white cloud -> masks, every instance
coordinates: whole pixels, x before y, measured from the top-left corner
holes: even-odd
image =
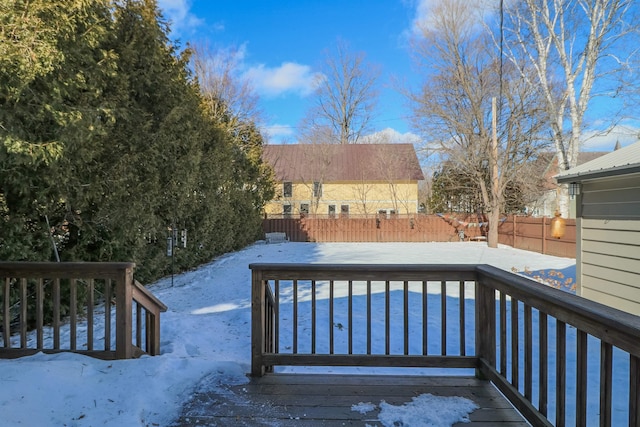
[[[415,17],[412,23],[411,33],[418,35],[422,34],[424,28],[429,28],[433,27],[432,20],[432,12],[442,4],[449,2],[451,0],[418,0],[415,4],[416,11],[415,13]],[[496,0],[464,0],[469,2],[478,10],[478,23],[495,10],[496,4]]]
[[[190,11],[192,0],[158,0],[158,5],[164,16],[171,22],[171,29],[173,33],[179,33],[188,29],[192,29],[203,24],[204,20],[194,15]]]
[[[586,130],[582,133],[583,141],[581,147],[581,151],[612,151],[618,141],[622,147],[637,142],[640,138],[640,128],[636,122],[635,124],[618,124],[606,131],[590,130]]]
[[[304,96],[311,94],[316,89],[316,83],[321,75],[313,72],[310,66],[300,64],[291,62],[286,62],[278,67],[268,67],[263,64],[251,67],[246,71],[244,76],[250,80],[258,92],[266,96],[277,96],[286,93],[295,93],[299,95]]]
[[[291,140],[294,134],[294,127],[288,125],[275,124],[263,127],[262,126],[261,130],[267,139],[268,143],[285,143]]]
[[[387,128],[383,130],[376,132],[372,134],[362,137],[362,143],[401,143],[420,144],[422,140],[419,136],[411,132],[401,133],[391,128]]]

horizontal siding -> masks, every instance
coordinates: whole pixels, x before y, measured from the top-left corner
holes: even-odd
[[[636,219],[640,220],[640,201],[628,201],[624,202],[593,203],[589,204],[583,203],[582,208],[582,216],[585,218],[595,218],[618,219]]]
[[[640,288],[616,282],[611,279],[603,279],[587,276],[589,285],[586,289],[590,289],[595,292],[598,292],[604,295],[610,295],[617,298],[632,301],[635,299],[631,297],[640,295]],[[640,299],[637,299],[639,305],[640,303]],[[640,314],[639,312],[635,314]]]
[[[632,244],[623,244],[609,240],[610,241],[589,240],[583,239],[582,249],[583,253],[607,255],[612,255],[621,259],[624,264],[626,259],[636,260],[640,259],[640,246]],[[640,234],[635,237],[640,239]]]
[[[640,303],[633,300],[621,298],[615,295],[607,294],[594,289],[586,288],[583,292],[582,296],[586,298],[627,312],[636,315],[640,315]]]
[[[588,265],[594,265],[616,270],[632,272],[640,272],[640,259],[625,258],[615,255],[609,255],[586,252],[583,249],[582,256],[583,269]]]
[[[583,227],[583,234],[587,234],[590,242],[616,242],[620,245],[635,245],[639,243],[640,232],[628,230],[609,230],[595,229],[585,230]]]
[[[584,218],[599,219],[617,219],[640,220],[640,175],[627,176],[593,181],[587,181],[583,183],[581,201],[581,216]]]
[[[605,232],[614,231],[631,231],[640,232],[640,221],[622,220],[609,220],[587,219],[582,219],[582,225],[583,233],[589,230],[601,230]],[[618,240],[614,238],[614,242]],[[610,238],[605,240],[611,240]]]
[[[623,175],[605,178],[595,179],[588,181],[583,181],[583,190],[587,188],[593,191],[621,190],[631,188],[638,188],[638,181],[640,178],[640,174],[630,174],[628,175]]]
[[[585,185],[583,192],[583,203],[596,203],[594,202],[609,203],[630,200],[634,200],[638,190],[638,187],[616,188],[596,189],[594,185]]]
[[[585,297],[640,316],[640,221],[624,220],[582,219],[581,246],[580,294]]]
[[[629,284],[634,287],[640,288],[640,276],[636,273],[626,271],[614,270],[612,273],[612,270],[598,265],[585,265],[586,269],[584,273],[589,283],[592,278],[596,279],[616,281],[616,282],[624,284]]]

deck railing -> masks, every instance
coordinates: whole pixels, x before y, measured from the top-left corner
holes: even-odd
[[[160,353],[160,314],[168,308],[133,278],[134,263],[56,263],[0,262],[0,272],[2,303],[0,310],[2,346],[0,350],[0,358],[15,358],[39,352],[52,353],[66,351],[81,353],[104,359],[126,359],[145,354],[156,355]],[[104,335],[96,336],[96,330],[104,331]]]
[[[382,265],[252,264],[252,374],[260,376],[280,365],[367,366],[441,368],[475,368],[476,375],[491,380],[533,426],[623,425],[640,426],[640,318],[535,282],[527,278],[486,265]]]

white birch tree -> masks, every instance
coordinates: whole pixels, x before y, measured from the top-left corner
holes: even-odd
[[[631,42],[631,37],[637,37],[637,21],[631,20],[634,0],[520,0],[505,3],[505,52],[514,64],[520,64],[524,59],[535,71],[534,75],[523,74],[530,84],[542,92],[551,135],[560,170],[566,170],[576,166],[585,122],[585,114],[593,97],[599,95],[614,97],[626,88],[619,78],[626,69],[629,58],[637,49],[637,44]],[[568,214],[568,192],[565,184],[559,192],[558,208],[565,218]]]

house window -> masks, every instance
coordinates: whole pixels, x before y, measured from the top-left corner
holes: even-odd
[[[283,185],[283,197],[292,197],[292,182],[284,182]]]
[[[313,185],[313,197],[320,198],[318,197],[322,197],[322,183],[320,182],[314,182]]]
[[[292,205],[283,205],[283,216],[289,218],[287,217],[291,217],[292,211]]]
[[[349,205],[341,205],[341,210],[340,215],[343,217],[348,217],[349,215]]]
[[[300,206],[300,214],[301,216],[305,216],[309,214],[309,204],[307,203],[301,203]]]
[[[335,218],[336,210],[336,206],[334,205],[329,205],[328,208],[328,216],[331,218]]]

